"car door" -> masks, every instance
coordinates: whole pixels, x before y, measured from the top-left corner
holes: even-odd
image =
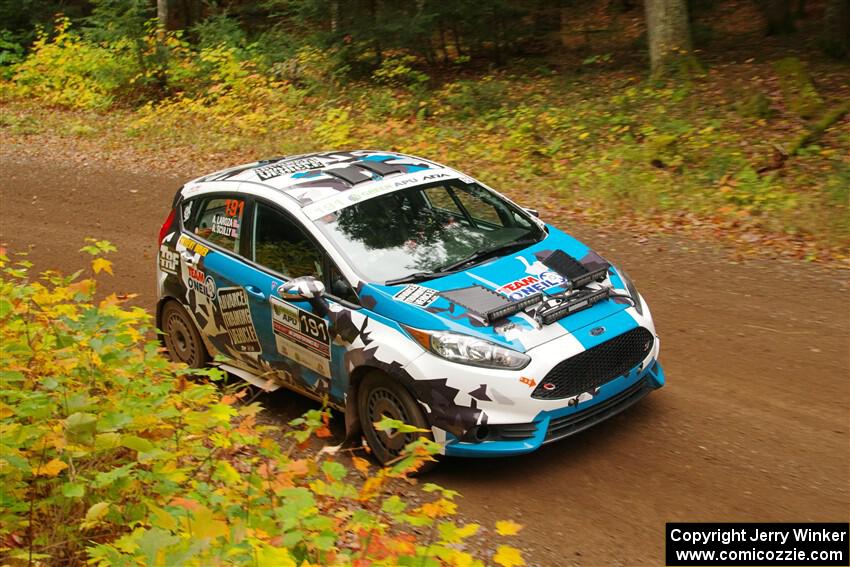
[[[268,292],[268,299],[257,307],[263,318],[261,338],[264,359],[278,371],[279,377],[291,385],[319,398],[327,395],[332,402],[342,403],[347,383],[342,358],[343,348],[333,344],[331,323],[328,317],[329,298],[299,301],[283,297],[278,291],[283,282],[297,277],[312,276],[328,285],[330,271],[327,256],[299,221],[276,205],[258,198],[252,206],[251,222],[252,226],[249,249],[245,254],[260,275],[259,288]]]
[[[257,330],[256,309],[250,309],[252,293],[264,298],[264,294],[257,286],[259,277],[252,277],[251,271],[241,255],[245,246],[245,226],[247,198],[233,191],[210,194],[186,200],[181,209],[183,229],[177,244],[182,281],[185,287],[185,305],[195,319],[202,333],[218,352],[248,366],[255,371],[263,369],[259,363],[262,350]]]

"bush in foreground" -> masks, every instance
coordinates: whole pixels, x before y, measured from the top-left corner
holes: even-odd
[[[432,500],[412,506],[392,492],[422,461],[431,458],[435,447],[423,438],[409,446],[407,455],[390,468],[374,471],[365,460],[352,455],[353,471],[328,452],[309,454],[303,449],[313,435],[326,433],[327,414],[316,409],[291,422],[287,430],[257,424],[258,404],[240,404],[239,394],[223,393],[211,384],[187,379],[191,371],[164,358],[156,341],[149,338],[151,316],[142,309],[121,306],[127,298],[112,295],[95,302],[96,278],[46,272],[32,280],[27,260],[12,262],[0,249],[0,561],[5,564],[196,565],[476,565],[482,562],[461,549],[463,541],[477,532],[479,525],[454,523],[456,492],[428,483],[422,487]],[[92,271],[111,273],[111,263],[102,256],[115,248],[101,240],[82,248],[93,255]],[[491,560],[508,567],[525,564],[516,549],[501,545]],[[499,534],[514,535],[520,527],[510,521],[496,524]],[[211,378],[222,377],[216,369],[201,372]],[[386,420],[384,427],[404,428],[403,424]]]

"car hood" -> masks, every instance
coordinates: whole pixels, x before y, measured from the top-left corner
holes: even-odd
[[[413,284],[386,285],[363,284],[358,291],[362,304],[378,315],[416,329],[451,331],[476,336],[524,352],[539,345],[576,331],[623,310],[630,306],[627,300],[616,298],[604,300],[591,307],[539,328],[529,316],[520,313],[487,325],[468,313],[464,307],[438,294],[442,292],[471,286],[476,284],[513,299],[518,299],[538,291],[550,294],[563,291],[566,287],[566,281],[540,261],[553,251],[561,250],[591,269],[606,265],[606,261],[582,242],[548,225],[547,237],[528,248],[483,263],[461,272]],[[606,282],[625,293],[625,286],[619,276],[611,270]]]

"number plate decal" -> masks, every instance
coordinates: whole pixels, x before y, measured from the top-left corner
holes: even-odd
[[[330,378],[330,360],[331,354],[329,333],[326,320],[308,311],[304,310],[271,296],[272,326],[278,352],[325,377]]]

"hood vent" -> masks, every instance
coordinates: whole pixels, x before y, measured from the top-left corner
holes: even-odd
[[[569,280],[571,289],[575,289],[583,287],[594,281],[601,281],[605,279],[609,266],[610,265],[606,264],[596,269],[590,270],[578,261],[561,250],[556,250],[540,260],[544,265]]]
[[[543,298],[543,292],[538,292],[517,301],[512,301],[503,295],[476,284],[468,287],[442,291],[439,295],[464,308],[471,314],[485,323],[490,324],[499,319],[518,313],[527,307],[541,302]]]

